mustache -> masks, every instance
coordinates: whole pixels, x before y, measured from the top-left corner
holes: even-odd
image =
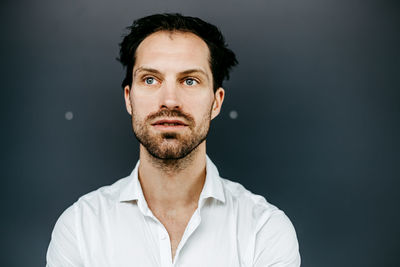
[[[151,121],[157,119],[158,117],[167,118],[165,117],[183,118],[189,125],[193,125],[194,123],[194,118],[189,114],[176,109],[172,110],[168,109],[162,109],[157,112],[148,115],[146,120]]]

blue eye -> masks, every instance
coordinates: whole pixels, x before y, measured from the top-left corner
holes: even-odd
[[[192,86],[197,84],[197,81],[193,79],[189,78],[185,80],[185,84],[189,86]]]
[[[155,83],[155,79],[151,77],[147,77],[149,78],[145,78],[145,83],[149,85],[151,85]]]

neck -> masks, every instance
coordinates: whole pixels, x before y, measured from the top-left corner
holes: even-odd
[[[179,208],[192,207],[197,205],[200,194],[203,187],[206,175],[206,162],[205,141],[185,157],[177,160],[164,160],[155,158],[149,154],[147,150],[140,144],[140,153],[139,178],[143,191],[145,197],[149,207],[160,207],[164,209],[175,209]]]

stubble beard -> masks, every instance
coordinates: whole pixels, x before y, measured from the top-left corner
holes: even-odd
[[[203,118],[197,127],[192,116],[177,110],[164,109],[150,115],[144,120],[139,120],[135,112],[132,113],[132,126],[136,138],[143,146],[152,157],[152,161],[161,167],[166,167],[166,165],[173,169],[183,168],[189,162],[197,148],[206,138],[210,127],[211,117],[211,107],[208,112]],[[156,133],[151,128],[150,122],[153,121],[157,118],[169,118],[167,117],[181,118],[188,122],[188,126],[189,131],[186,130],[182,133],[175,131],[160,133]]]

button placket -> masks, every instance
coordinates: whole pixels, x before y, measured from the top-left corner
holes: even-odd
[[[175,258],[175,263],[177,264],[179,260],[180,256],[180,252],[182,248],[185,244],[187,240],[200,224],[201,220],[200,214],[198,209],[197,209],[192,216],[192,217],[189,222],[176,251]],[[174,265],[175,267],[178,265]]]
[[[172,257],[171,252],[170,241],[168,233],[165,228],[160,222],[158,228],[158,232],[160,243],[160,254],[161,266],[164,267],[171,267],[172,265]]]

